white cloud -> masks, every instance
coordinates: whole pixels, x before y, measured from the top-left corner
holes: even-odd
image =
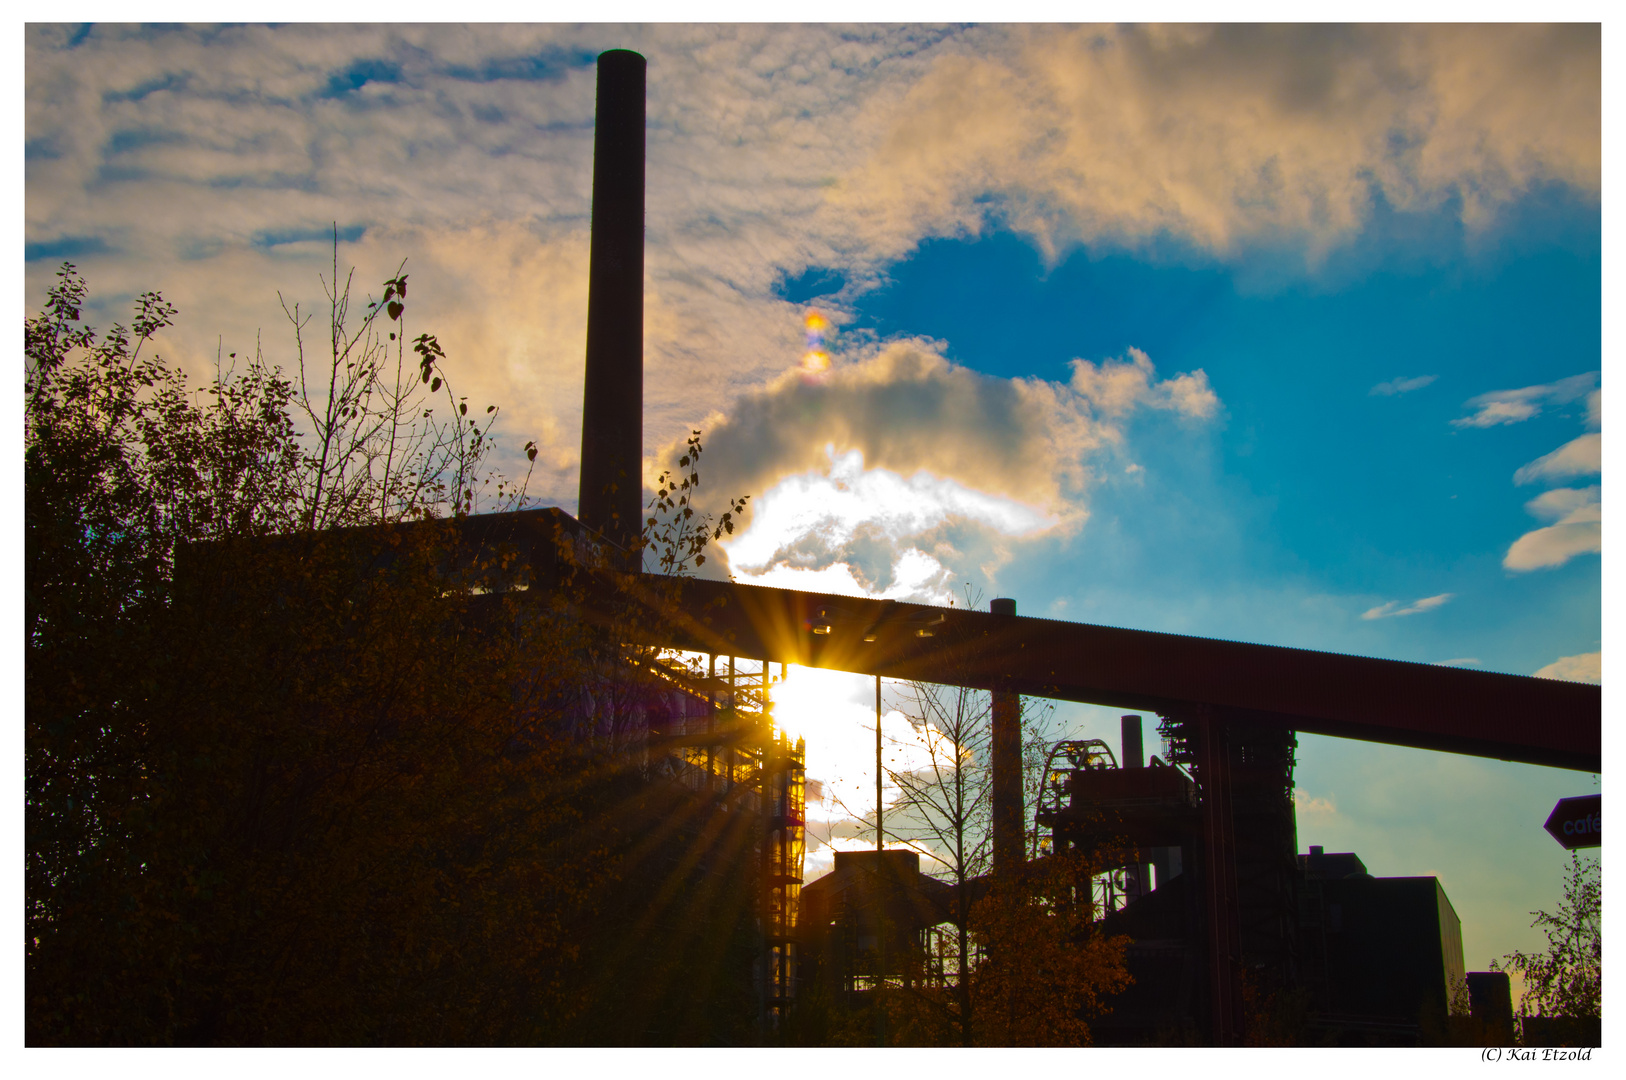
[[[890,535],[911,535],[935,528],[950,516],[980,522],[1009,535],[1029,535],[1056,526],[1059,519],[1012,500],[975,491],[922,470],[908,479],[884,469],[865,470],[862,452],[855,449],[838,457],[832,444],[827,444],[828,470],[787,477],[759,499],[749,535],[742,534],[729,548],[734,566],[763,566],[774,553],[772,537],[804,536],[816,533],[835,544],[847,543],[862,526],[877,526]]]
[[[840,456],[827,444],[828,468],[785,477],[757,499],[747,527],[723,547],[737,579],[763,585],[947,604],[954,596],[955,577],[941,559],[957,555],[943,528],[952,522],[977,526],[1002,537],[1028,537],[1062,525],[1062,519],[1011,499],[979,492],[921,469],[907,479],[887,469],[865,469],[862,453],[856,449]]]
[[[1170,234],[1222,255],[1284,235],[1322,252],[1356,233],[1372,210],[1374,189],[1402,210],[1434,207],[1456,196],[1471,227],[1479,227],[1540,175],[1597,190],[1599,113],[1597,44],[1589,36],[1459,27],[1044,27],[1008,28],[982,39],[974,56],[946,50],[921,78],[860,114],[859,131],[885,133],[856,173],[841,177],[830,194],[888,251],[906,250],[916,235],[975,233],[991,213],[1032,236],[1052,254],[1077,241],[1135,245]]]
[[[1027,506],[1029,510],[1068,523],[1083,513],[1076,499],[1088,483],[1087,457],[1122,446],[1130,414],[1138,409],[1162,410],[1197,419],[1212,415],[1219,403],[1201,370],[1159,382],[1148,356],[1133,348],[1127,360],[1074,361],[1072,379],[1066,384],[1035,378],[996,378],[944,360],[932,342],[900,340],[837,363],[826,373],[812,376],[794,367],[765,387],[739,395],[727,409],[705,421],[707,484],[728,493],[763,493],[788,475],[827,471],[856,449],[865,467],[911,477],[921,472],[957,485],[955,514],[962,517],[993,516],[995,503]],[[676,440],[658,452],[658,462],[674,458],[684,445]],[[908,482],[922,491],[933,482],[923,477]]]
[[[1360,617],[1365,620],[1372,620],[1390,617],[1407,616],[1425,612],[1438,608],[1452,599],[1454,594],[1447,593],[1418,599],[1408,606],[1401,607],[1399,601],[1391,601],[1368,610]]]
[[[1071,361],[1070,387],[1102,417],[1117,418],[1140,406],[1169,409],[1193,419],[1208,419],[1218,410],[1219,402],[1201,368],[1157,384],[1152,362],[1142,350],[1130,346],[1127,361],[1103,361],[1100,365],[1081,359]]]
[[[1572,520],[1575,514],[1598,509],[1601,489],[1596,485],[1583,489],[1567,488],[1548,491],[1527,503],[1525,510],[1537,518],[1557,522]]]
[[[1601,652],[1594,652],[1563,657],[1541,668],[1533,673],[1535,677],[1593,683],[1601,683]]]
[[[1482,428],[1525,421],[1539,414],[1543,403],[1563,404],[1587,396],[1597,382],[1598,372],[1588,372],[1551,383],[1486,393],[1468,400],[1465,405],[1474,411],[1469,415],[1451,421],[1452,425],[1461,428]]]
[[[913,545],[889,553],[890,560],[860,577],[861,571],[845,559],[829,562],[840,553],[821,552],[823,565],[798,565],[781,560],[757,569],[732,567],[734,579],[749,584],[845,596],[886,598],[944,606],[955,600],[956,574],[937,557],[947,553],[928,554]]]
[[[1526,504],[1526,509],[1532,516],[1553,522],[1549,526],[1526,533],[1512,544],[1502,562],[1506,570],[1523,571],[1560,566],[1577,555],[1601,552],[1601,489],[1594,485],[1584,489],[1562,488],[1546,492]]]
[[[1401,377],[1375,385],[1369,392],[1369,396],[1395,396],[1428,386],[1438,378],[1434,375],[1425,375],[1409,378]]]
[[[1507,570],[1523,571],[1560,566],[1577,555],[1601,552],[1601,494],[1598,485],[1585,488],[1563,488],[1549,491],[1526,504],[1527,512],[1552,524],[1520,536],[1510,547],[1502,563]],[[1519,468],[1514,475],[1515,485],[1601,473],[1602,434],[1596,429]],[[1497,398],[1488,404],[1534,408],[1537,400],[1569,401],[1586,395],[1586,426],[1595,429],[1601,427],[1601,389],[1590,389],[1598,373],[1589,373],[1552,384],[1482,396],[1486,399]],[[1475,419],[1453,421],[1460,425]]]
[[[1199,421],[1220,407],[1201,370],[1160,381],[1148,356],[1132,348],[1126,360],[1075,361],[1069,383],[990,377],[951,363],[924,342],[895,342],[818,375],[792,369],[766,388],[740,395],[726,413],[708,418],[703,473],[708,490],[754,496],[742,528],[724,546],[730,570],[748,580],[947,603],[961,574],[976,568],[989,576],[1011,557],[1009,543],[1079,526],[1085,520],[1092,463],[1099,456],[1122,456],[1128,423],[1138,409],[1162,410]],[[664,463],[682,450],[675,441],[657,455]]]
[[[182,308],[164,351],[202,374],[219,338],[245,348],[261,326],[278,345],[276,289],[315,298],[330,222],[357,240],[340,253],[376,284],[410,255],[416,326],[438,333],[465,385],[509,405],[504,429],[544,444],[550,489],[569,492],[578,431],[584,250],[590,202],[594,54],[607,46],[636,47],[649,57],[647,340],[649,444],[672,440],[725,399],[772,381],[801,348],[800,309],[777,298],[775,284],[811,268],[831,268],[854,295],[929,236],[972,236],[991,226],[1023,230],[1051,255],[1079,242],[1137,247],[1167,238],[1226,259],[1261,244],[1324,252],[1358,234],[1376,192],[1403,212],[1458,204],[1470,229],[1483,226],[1535,184],[1564,183],[1588,199],[1598,192],[1599,33],[1595,27],[971,27],[400,25],[162,28],[98,25],[81,38],[42,23],[24,29],[26,289],[38,304],[61,257],[73,253],[94,288],[90,315],[105,329],[126,297],[159,287]],[[1213,393],[1195,372],[1159,391],[1183,415],[1207,416]]]
[[[1566,478],[1573,476],[1593,474],[1601,472],[1601,433],[1589,433],[1578,437],[1554,451],[1520,468],[1514,475],[1514,484],[1523,485],[1537,480]]]
[[[1336,816],[1338,812],[1332,797],[1323,798],[1312,796],[1303,789],[1295,788],[1293,793],[1296,812],[1299,817],[1327,818]]]

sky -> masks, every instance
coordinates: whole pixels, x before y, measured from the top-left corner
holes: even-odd
[[[502,460],[519,472],[527,440],[540,447],[530,494],[574,512],[584,345],[595,54],[624,46],[648,57],[645,479],[673,460],[691,429],[704,431],[703,488],[715,502],[752,495],[746,522],[706,569],[744,581],[933,602],[1011,596],[1022,614],[1556,678],[1601,680],[1602,56],[1597,26],[575,26],[439,25],[144,28],[37,24],[24,29],[24,304],[35,312],[63,259],[90,281],[89,321],[107,328],[143,290],[161,290],[181,311],[160,349],[202,380],[219,352],[254,348],[290,364],[293,336],[281,304],[319,307],[333,252],[375,296],[404,259],[412,283],[406,332],[436,334],[460,394],[501,407]],[[1556,798],[1599,790],[1591,775],[1304,735],[1296,778],[1300,849],[1355,850],[1376,876],[1438,875],[1462,920],[1468,970],[1541,943],[1528,912],[1556,904],[1564,853],[1540,828]],[[867,679],[793,671],[780,707],[808,735],[810,776],[863,790],[874,693]],[[1060,704],[1056,730],[1117,741],[1117,710]]]

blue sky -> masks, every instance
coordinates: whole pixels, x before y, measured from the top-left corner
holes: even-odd
[[[1586,430],[1586,401],[1571,401],[1516,424],[1454,427],[1469,399],[1489,390],[1543,384],[1598,370],[1601,351],[1600,231],[1597,204],[1544,192],[1543,203],[1482,250],[1468,251],[1449,207],[1414,225],[1446,242],[1430,250],[1369,250],[1357,268],[1329,266],[1284,282],[1194,256],[1154,259],[1080,247],[1052,266],[1027,239],[1007,232],[930,242],[887,272],[887,283],[855,301],[857,328],[940,339],[945,357],[992,376],[1062,379],[1073,356],[1111,356],[1137,345],[1171,371],[1202,368],[1226,409],[1221,422],[1195,430],[1155,415],[1130,428],[1143,473],[1093,490],[1087,527],[1000,572],[1000,589],[1032,614],[1524,674],[1601,648],[1601,569],[1596,555],[1521,574],[1502,566],[1509,544],[1537,524],[1523,508],[1537,490],[1513,484],[1515,471]],[[1302,735],[1299,759],[1300,845],[1359,851],[1378,875],[1440,874],[1464,920],[1470,968],[1480,969],[1515,940],[1528,947],[1523,918],[1562,869],[1564,855],[1538,828],[1556,798],[1595,789],[1591,776]],[[1116,741],[1117,711],[1060,706],[1075,731]],[[1363,613],[1443,594],[1451,600],[1412,616],[1360,619]],[[828,275],[807,274],[802,297],[837,283]]]
[[[317,302],[333,222],[360,283],[383,282],[405,257],[413,286],[407,331],[436,333],[460,393],[502,406],[508,462],[533,438],[540,448],[532,493],[574,510],[585,311],[595,54],[627,46],[649,57],[645,444],[650,478],[694,426],[707,431],[706,490],[753,496],[753,515],[715,566],[752,580],[945,602],[964,586],[1017,599],[1023,613],[1527,674],[1601,678],[1601,51],[1596,27],[515,26],[60,27],[25,29],[25,303],[36,308],[62,258],[76,261],[92,286],[91,321],[107,327],[142,290],[161,289],[182,312],[162,351],[201,378],[217,353],[263,342],[271,359],[291,362],[291,337],[277,300]],[[1359,851],[1375,874],[1439,873],[1463,921],[1470,970],[1536,940],[1527,912],[1555,902],[1561,852],[1539,827],[1555,798],[1595,790],[1586,775],[1304,737],[1299,774],[1301,842]],[[1116,737],[1115,712],[1066,706],[1057,715],[1075,730]],[[836,718],[863,704],[868,686],[821,685]],[[859,772],[830,750],[818,768]]]
[[[1584,431],[1585,402],[1579,399],[1516,424],[1471,429],[1450,424],[1467,413],[1463,402],[1485,391],[1595,372],[1602,347],[1597,206],[1574,203],[1476,257],[1462,252],[1448,220],[1420,223],[1457,241],[1431,260],[1390,256],[1356,277],[1328,270],[1282,285],[1251,289],[1243,270],[1079,250],[1048,268],[1039,251],[1011,233],[933,242],[889,271],[889,283],[858,300],[859,326],[942,339],[949,359],[992,376],[1062,378],[1071,357],[1120,354],[1131,345],[1177,372],[1200,367],[1226,408],[1223,420],[1193,431],[1151,417],[1134,434],[1141,474],[1094,491],[1089,528],[1056,544],[1055,558],[1080,565],[1068,584],[1034,613],[1076,614],[1081,605],[1095,621],[1428,661],[1475,659],[1477,667],[1526,674],[1557,658],[1599,648],[1598,561],[1571,561],[1533,575],[1509,573],[1501,564],[1507,547],[1536,524],[1522,508],[1536,491],[1511,481],[1518,468]],[[1424,617],[1301,621],[1305,603],[1341,604],[1353,617],[1398,597],[1406,601],[1451,592],[1452,599]],[[1303,594],[1294,610],[1259,613],[1204,609],[1225,590],[1286,589]],[[1009,591],[1056,594],[1048,559],[1028,575],[1005,574]],[[1427,384],[1387,395],[1372,388],[1409,379]]]

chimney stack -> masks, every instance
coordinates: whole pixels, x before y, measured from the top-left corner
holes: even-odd
[[[1120,768],[1144,768],[1146,763],[1142,735],[1142,716],[1138,714],[1121,715],[1121,753]],[[1145,861],[1130,865],[1126,877],[1126,894],[1133,900],[1152,891],[1152,864]],[[1154,856],[1157,849],[1151,849]]]
[[[1142,735],[1142,718],[1139,714],[1121,715],[1121,755],[1120,768],[1139,768],[1145,766]]]
[[[609,50],[598,57],[586,358],[578,512],[579,521],[614,546],[610,553],[623,571],[636,572],[641,568],[640,542],[642,531],[643,293],[646,59],[628,50]]]

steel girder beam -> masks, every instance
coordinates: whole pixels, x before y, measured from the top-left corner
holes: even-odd
[[[588,618],[603,619],[620,608],[620,630],[652,644],[905,679],[1189,716],[1202,709],[1215,718],[1279,725],[1298,731],[1593,772],[1601,771],[1601,686],[1172,634],[695,579],[613,574],[614,581],[589,573],[574,586]],[[460,566],[483,552],[513,549],[533,566],[545,593],[573,577],[561,553],[585,541],[580,524],[556,508],[467,518],[459,524],[464,549],[454,561]],[[359,540],[377,527],[342,531]],[[650,617],[625,617],[629,602]]]
[[[1287,726],[1297,731],[1586,771],[1601,772],[1601,686],[1231,641],[695,579],[645,578],[630,588],[665,616],[646,623],[662,645],[911,680],[963,686],[1177,715],[1206,707],[1218,715]]]

